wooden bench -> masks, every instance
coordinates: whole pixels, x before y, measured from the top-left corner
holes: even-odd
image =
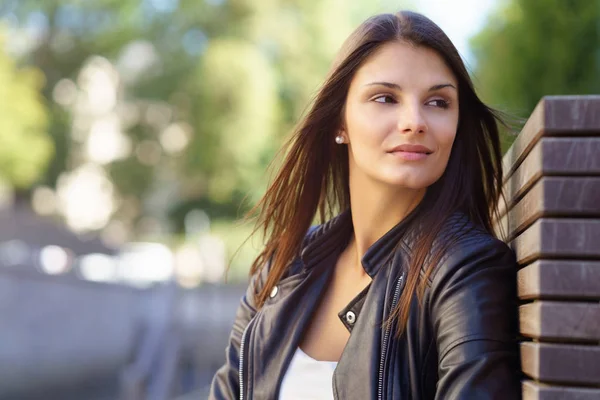
[[[516,253],[520,268],[518,275],[518,293],[520,301],[521,365],[524,376],[522,387],[524,400],[585,400],[600,399],[600,96],[551,96],[541,100],[503,159],[506,200],[497,229],[503,229],[507,240]]]

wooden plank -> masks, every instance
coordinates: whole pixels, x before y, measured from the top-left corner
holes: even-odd
[[[543,147],[542,143],[537,143],[516,170],[504,171],[504,185],[503,189],[505,194],[509,210],[513,203],[539,179],[543,176]],[[570,143],[568,140],[566,143]]]
[[[592,341],[596,342],[600,341],[600,302],[579,302],[535,301],[531,303],[519,306],[520,330],[523,336],[545,340]]]
[[[518,271],[518,295],[522,300],[539,299],[572,299],[577,300],[581,299],[600,300],[600,262],[586,261],[539,260]]]
[[[600,176],[600,137],[590,137],[588,138],[543,138],[534,147],[528,156],[505,183],[504,187],[506,198],[510,208],[512,204],[525,194],[542,176]]]
[[[516,234],[521,232],[541,217],[557,217],[564,216],[573,217],[577,216],[600,217],[600,177],[542,177],[520,201],[513,206],[508,215],[508,238],[512,238]]]
[[[524,380],[522,383],[522,388],[523,400],[596,400],[600,399],[600,388],[570,387],[549,385],[529,380]]]
[[[571,96],[548,96],[543,98],[545,107],[544,118],[544,128],[547,134],[560,134],[565,132],[596,133],[600,132],[600,95],[587,96],[577,95]]]
[[[560,383],[578,385],[600,385],[600,346],[544,343],[532,342],[521,342],[521,362],[523,372],[534,379],[548,383]]]
[[[513,172],[536,144],[542,136],[570,136],[593,135],[600,133],[600,95],[590,96],[547,96],[542,98],[536,107],[512,145],[503,158],[503,169],[505,173],[505,178],[509,179]]]
[[[600,258],[600,219],[569,219],[543,218],[538,220],[513,240],[510,245],[516,253],[517,260],[522,266],[541,258],[576,258],[580,259],[593,258]]]

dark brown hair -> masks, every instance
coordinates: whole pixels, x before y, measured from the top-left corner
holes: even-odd
[[[497,212],[502,185],[501,151],[497,124],[498,114],[483,103],[476,94],[472,82],[457,50],[441,29],[425,16],[412,12],[403,11],[396,14],[384,14],[373,16],[360,25],[345,42],[324,83],[318,92],[311,107],[297,126],[286,147],[282,164],[265,194],[250,214],[258,216],[256,230],[261,230],[267,239],[266,245],[251,267],[250,275],[257,274],[270,260],[270,265],[266,283],[256,295],[257,304],[261,306],[299,251],[304,238],[314,218],[318,216],[321,222],[350,207],[347,146],[335,145],[334,138],[343,123],[343,111],[350,83],[359,67],[385,43],[400,41],[432,49],[444,59],[458,81],[459,105],[459,121],[456,136],[446,170],[440,179],[428,188],[415,217],[424,228],[415,241],[404,291],[388,322],[396,323],[397,335],[401,335],[405,327],[412,299],[415,292],[420,299],[426,284],[426,279],[420,279],[421,266],[428,260],[439,260],[449,246],[436,246],[436,254],[429,254],[446,220],[457,211],[461,211],[477,226],[493,235],[492,221]],[[430,274],[435,262],[426,266],[426,277]]]

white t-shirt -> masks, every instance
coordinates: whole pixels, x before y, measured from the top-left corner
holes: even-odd
[[[333,374],[338,362],[328,361],[319,361],[312,358],[305,353],[298,347],[284,376],[281,386],[279,400],[333,400],[333,395],[332,382]]]

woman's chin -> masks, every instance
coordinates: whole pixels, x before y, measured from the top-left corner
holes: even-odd
[[[380,181],[381,181],[390,186],[396,188],[400,187],[415,190],[424,189],[431,185],[436,181],[435,177],[427,176],[417,175],[413,173],[403,173],[401,174],[390,174],[386,176],[381,177]]]

